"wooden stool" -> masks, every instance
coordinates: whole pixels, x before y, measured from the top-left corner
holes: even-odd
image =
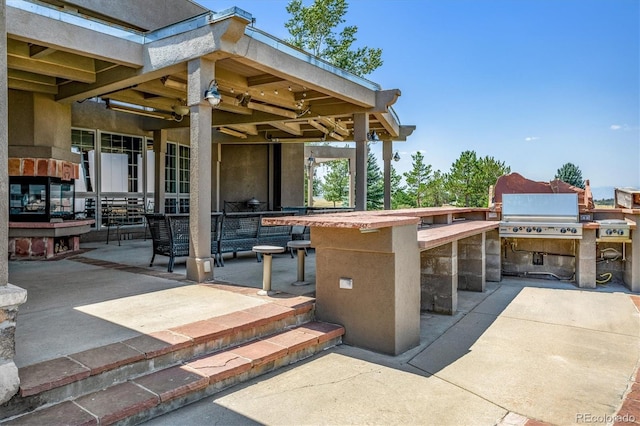
[[[287,247],[291,249],[297,249],[298,262],[297,281],[291,284],[297,286],[307,285],[311,283],[304,280],[305,272],[305,261],[306,249],[311,246],[311,242],[308,240],[295,240],[287,242]]]
[[[262,254],[264,258],[263,267],[263,286],[262,290],[258,291],[258,295],[269,295],[271,291],[271,284],[272,262],[272,254],[285,252],[285,247],[266,245],[253,246],[252,251],[256,253]]]

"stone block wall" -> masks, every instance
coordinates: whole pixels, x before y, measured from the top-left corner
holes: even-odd
[[[501,280],[502,265],[501,260],[501,242],[498,230],[486,231],[485,244],[485,257],[486,281],[497,282]]]
[[[485,232],[477,235],[465,238],[458,241],[458,289],[483,292],[485,288],[486,273],[485,262],[485,255],[486,251],[485,240]]]
[[[456,241],[429,250],[421,251],[420,256],[421,309],[446,314],[452,314],[456,311],[457,307],[458,269],[458,242]]]

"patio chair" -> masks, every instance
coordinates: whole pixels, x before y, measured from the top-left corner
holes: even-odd
[[[152,239],[153,252],[149,267],[152,267],[156,254],[166,256],[170,256],[171,250],[171,242],[169,229],[167,220],[165,215],[160,213],[147,213],[145,216]]]

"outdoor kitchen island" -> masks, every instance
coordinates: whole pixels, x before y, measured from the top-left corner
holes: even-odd
[[[316,250],[316,314],[318,319],[343,325],[346,330],[344,343],[394,355],[401,354],[419,343],[421,309],[451,314],[455,311],[459,276],[467,283],[474,283],[470,290],[483,291],[487,268],[499,279],[499,266],[486,268],[489,257],[499,262],[499,250],[494,257],[485,251],[485,245],[491,238],[499,248],[497,233],[498,222],[486,220],[486,209],[456,208],[410,209],[400,211],[378,211],[269,218],[262,219],[264,225],[303,225],[311,227],[311,244]],[[476,254],[472,258],[457,254],[458,242],[464,245],[463,252]],[[440,253],[442,247],[453,247],[453,252],[446,256]],[[487,232],[494,232],[495,236],[486,239]]]
[[[416,233],[419,217],[387,216],[365,212],[282,217],[263,219],[263,224],[305,225],[311,227],[311,242],[316,251],[316,317],[323,321],[337,323],[345,327],[344,343],[392,355],[398,355],[418,345],[420,337],[420,255],[418,248]]]

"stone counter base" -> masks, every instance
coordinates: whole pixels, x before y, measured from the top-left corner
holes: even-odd
[[[11,260],[28,259],[47,259],[72,252],[78,251],[80,247],[80,236],[62,236],[60,237],[25,237],[9,238],[9,256]]]

